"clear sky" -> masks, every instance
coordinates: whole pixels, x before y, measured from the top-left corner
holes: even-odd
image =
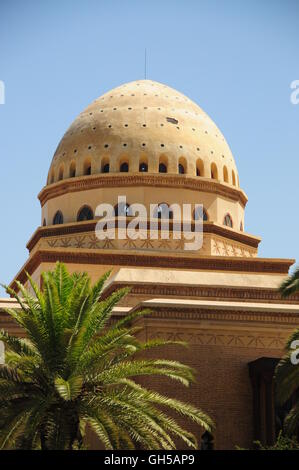
[[[35,0],[0,0],[0,79],[5,85],[5,104],[0,106],[0,205],[1,213],[0,248],[0,281],[8,283],[27,259],[26,243],[40,222],[40,210],[37,194],[45,183],[51,159],[61,137],[76,116],[94,99],[108,90],[125,82],[144,78],[144,48],[148,51],[148,78],[164,83],[186,94],[207,112],[225,135],[235,157],[242,187],[249,197],[245,221],[246,231],[261,236],[260,256],[299,258],[298,180],[299,170],[299,105],[290,104],[291,82],[299,79],[299,0],[293,0],[93,0]]]

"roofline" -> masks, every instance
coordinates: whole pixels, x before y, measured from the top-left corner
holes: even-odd
[[[244,208],[248,201],[247,196],[244,191],[239,188],[209,178],[201,177],[194,177],[187,175],[148,173],[144,174],[136,173],[123,175],[124,173],[113,173],[109,174],[98,174],[76,177],[67,179],[45,186],[38,195],[42,207],[47,201],[62,195],[77,192],[100,188],[127,187],[149,186],[150,187],[171,187],[211,193],[226,197],[239,202]]]
[[[59,225],[43,226],[38,227],[31,237],[26,246],[30,252],[42,237],[55,237],[63,235],[86,232],[95,232],[97,220],[92,221],[74,222]],[[244,232],[234,230],[234,229],[212,222],[203,222],[203,232],[215,234],[244,244],[257,249],[260,242],[261,242],[261,238]],[[169,220],[169,230],[170,232],[178,230],[181,231],[183,222],[179,223],[174,220]],[[127,226],[134,217],[126,217],[126,224]],[[150,230],[150,220],[147,220],[147,230]],[[194,222],[190,223],[192,229],[194,226]]]
[[[26,271],[31,275],[42,262],[53,263],[59,261],[68,263],[88,265],[127,266],[166,268],[175,266],[175,269],[210,270],[227,272],[231,271],[236,272],[271,273],[287,275],[290,267],[296,261],[292,259],[245,258],[236,257],[204,256],[196,258],[190,257],[183,257],[179,254],[174,253],[171,255],[163,253],[155,254],[134,252],[120,253],[110,250],[78,250],[71,248],[48,249],[36,250],[26,262],[10,284],[10,288],[16,288],[15,281],[26,282]]]

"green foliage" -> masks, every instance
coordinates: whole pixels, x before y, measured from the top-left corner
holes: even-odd
[[[26,339],[20,339],[0,330],[0,338],[6,345],[6,364],[0,367],[0,449],[82,449],[86,425],[90,426],[107,449],[133,449],[137,446],[147,449],[175,449],[174,437],[183,440],[189,447],[198,448],[195,436],[182,428],[165,410],[171,409],[209,431],[213,430],[213,423],[208,416],[193,406],[150,390],[136,383],[135,378],[148,375],[163,376],[189,386],[194,380],[193,369],[176,361],[157,359],[146,359],[140,352],[170,344],[184,345],[183,343],[158,340],[142,342],[135,337],[139,329],[131,325],[134,319],[149,312],[135,312],[112,325],[108,324],[114,307],[127,293],[128,289],[121,289],[105,299],[101,298],[103,285],[110,273],[105,274],[93,287],[87,273],[70,275],[63,264],[58,262],[54,271],[43,273],[43,287],[41,291],[28,275],[33,295],[18,282],[19,295],[11,289],[5,288],[19,303],[19,309],[8,309],[7,313],[25,330]]]
[[[260,441],[254,441],[253,443],[255,451],[256,450],[299,450],[299,444],[295,437],[289,437],[284,435],[282,431],[280,431],[276,441],[273,445],[267,446],[262,445]],[[240,447],[236,445],[236,450],[249,450]]]
[[[296,392],[299,388],[299,364],[293,364],[291,360],[292,353],[294,353],[292,346],[293,341],[299,341],[299,329],[296,329],[287,341],[286,348],[286,355],[281,359],[276,368],[275,374],[276,388],[276,397],[278,404],[282,405],[288,401]],[[288,437],[292,436],[298,432],[299,426],[299,403],[298,399],[284,420],[284,431]],[[299,268],[282,283],[279,289],[283,298],[286,298],[299,291]]]
[[[286,279],[281,285],[279,289],[281,294],[283,298],[286,298],[293,294],[294,294],[299,291],[299,268],[297,268],[295,272],[290,276],[286,278]]]
[[[258,441],[257,440],[254,444],[256,445],[257,450],[299,450],[299,444],[295,437],[291,438],[283,435],[282,431],[280,431],[277,440],[274,445],[270,446],[264,446]]]

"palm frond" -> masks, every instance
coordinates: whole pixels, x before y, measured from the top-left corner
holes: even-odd
[[[186,347],[185,343],[153,339],[144,342],[137,338],[142,326],[138,319],[152,312],[147,310],[138,310],[111,325],[109,321],[115,305],[130,291],[126,288],[121,289],[106,298],[102,298],[103,288],[110,273],[105,273],[93,287],[87,273],[69,273],[62,263],[57,263],[54,270],[42,274],[42,289],[28,276],[31,292],[17,282],[18,293],[7,287],[7,290],[18,302],[19,308],[5,310],[24,330],[27,339],[20,339],[0,330],[0,339],[6,343],[6,364],[0,367],[0,444],[1,448],[44,449],[68,449],[81,448],[86,426],[90,426],[107,449],[132,449],[137,446],[146,449],[162,449],[171,450],[176,448],[176,440],[180,439],[191,448],[197,448],[196,438],[166,413],[167,409],[189,419],[207,430],[214,428],[210,418],[194,406],[147,389],[136,383],[135,378],[155,375],[178,382],[188,387],[195,381],[195,374],[193,369],[177,361],[145,358],[147,350],[173,345]]]
[[[291,358],[292,350],[287,355],[282,358],[278,364],[275,371],[275,380],[277,384],[276,397],[278,404],[284,404],[288,400],[299,387],[299,367],[291,363]]]
[[[109,384],[117,384],[124,378],[141,376],[152,375],[161,375],[177,380],[186,386],[189,386],[192,381],[194,381],[194,375],[191,368],[175,361],[161,360],[136,360],[132,361],[124,361],[114,365],[108,369],[104,370],[95,376],[94,380],[102,383],[106,385]]]
[[[69,378],[67,379],[69,380],[65,380],[61,377],[56,377],[55,382],[55,387],[59,394],[63,399],[67,401],[74,400],[78,397],[81,391],[83,383],[83,378],[80,376],[74,376]]]
[[[20,355],[33,356],[34,356],[38,355],[38,351],[28,339],[25,339],[17,337],[11,335],[7,332],[3,330],[0,330],[0,341],[1,341],[11,350]]]
[[[298,430],[299,416],[299,401],[297,401],[297,402],[292,408],[288,414],[284,421],[284,430],[286,434],[290,437],[294,436]]]
[[[295,293],[299,291],[299,268],[297,268],[296,271],[283,282],[280,287],[279,290],[283,298],[286,298]]]

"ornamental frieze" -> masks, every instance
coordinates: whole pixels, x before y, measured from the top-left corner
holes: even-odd
[[[132,239],[128,238],[123,240],[106,238],[103,240],[99,240],[94,233],[89,232],[84,234],[70,234],[63,236],[43,238],[38,242],[39,248],[66,248],[92,250],[119,250],[128,251],[126,250],[142,251],[182,252],[187,255],[191,254],[208,255],[226,257],[246,257],[248,258],[257,256],[257,249],[238,243],[229,241],[219,237],[212,237],[205,233],[202,247],[195,252],[184,249],[185,244],[191,241],[184,238],[182,233],[182,239],[175,239],[171,232],[169,238],[163,238],[153,239],[149,238],[145,239]]]
[[[251,333],[247,334],[242,332],[227,332],[209,331],[198,329],[190,330],[186,329],[160,330],[154,330],[152,327],[147,330],[148,339],[161,339],[169,341],[181,341],[186,342],[191,345],[195,345],[238,348],[261,349],[266,349],[283,350],[288,336],[280,333],[274,334],[269,334]]]

